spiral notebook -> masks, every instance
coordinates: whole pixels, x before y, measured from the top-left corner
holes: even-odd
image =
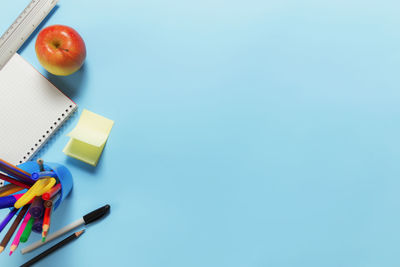
[[[31,65],[16,53],[8,62],[6,66],[0,71],[0,158],[16,165],[29,160],[33,157],[52,135],[69,117],[76,110],[77,105],[54,86]]]

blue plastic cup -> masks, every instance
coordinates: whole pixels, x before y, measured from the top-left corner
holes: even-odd
[[[56,163],[51,163],[49,162],[44,164],[45,171],[54,171],[56,175],[56,179],[58,180],[61,185],[61,195],[60,197],[56,203],[54,203],[54,210],[56,209],[68,195],[71,191],[73,186],[73,181],[72,176],[69,170],[64,166],[60,164]],[[40,171],[39,165],[35,162],[31,161],[28,161],[17,166],[20,168],[25,171],[29,173],[38,172]]]

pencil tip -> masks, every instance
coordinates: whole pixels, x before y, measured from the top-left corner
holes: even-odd
[[[2,253],[4,249],[4,247],[2,246],[0,246],[0,253]]]
[[[46,238],[47,237],[43,237],[42,240],[42,242],[45,242]]]
[[[10,251],[9,256],[11,256],[13,252],[14,251]]]
[[[77,232],[74,234],[78,237],[81,235],[85,232],[85,229],[82,230]]]

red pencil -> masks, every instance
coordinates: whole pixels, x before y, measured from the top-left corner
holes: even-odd
[[[52,209],[52,207],[48,208],[46,208],[43,220],[42,233],[42,242],[44,242],[47,236],[50,225]]]
[[[54,204],[56,203],[61,196],[61,194],[59,193],[57,193],[49,200],[44,201],[45,212],[43,220],[42,233],[42,242],[45,242],[50,226],[51,220],[51,216]]]

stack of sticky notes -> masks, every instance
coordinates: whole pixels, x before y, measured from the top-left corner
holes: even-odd
[[[82,161],[91,165],[96,166],[100,156],[103,150],[108,137],[114,123],[113,121],[104,117],[84,109],[79,120],[77,126],[67,135],[72,138],[70,139],[63,151],[67,155]]]

